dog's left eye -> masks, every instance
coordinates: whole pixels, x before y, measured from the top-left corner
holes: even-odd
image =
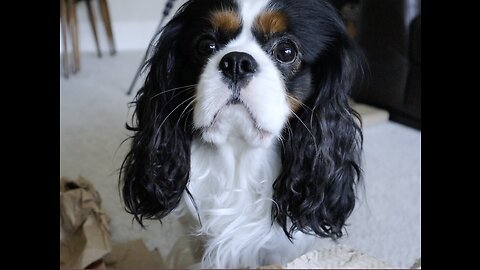
[[[288,41],[283,41],[276,46],[274,50],[274,56],[280,61],[284,63],[290,63],[294,61],[297,55],[297,51],[295,45]]]
[[[202,38],[197,44],[197,50],[200,54],[204,56],[208,56],[212,54],[216,51],[217,47],[217,45],[215,41],[213,39],[209,38]]]

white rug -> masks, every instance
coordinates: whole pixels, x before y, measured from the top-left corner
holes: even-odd
[[[127,150],[128,142],[120,146],[121,142],[129,135],[124,124],[130,120],[131,111],[127,110],[127,104],[134,98],[125,94],[144,52],[119,52],[114,58],[107,55],[100,59],[93,54],[81,54],[81,71],[67,80],[60,76],[61,118],[60,142],[61,158],[60,175],[76,179],[79,174],[91,181],[102,196],[104,209],[111,218],[112,241],[123,242],[141,237],[149,248],[157,247],[165,257],[180,234],[176,231],[177,221],[171,218],[164,219],[163,228],[158,221],[147,222],[148,226],[147,230],[141,230],[138,225],[132,222],[132,216],[125,212],[120,201],[118,187],[118,169]],[[339,242],[383,261],[390,266],[401,268],[409,268],[420,256],[420,148],[421,132],[405,126],[384,120],[383,116],[375,113],[364,129],[364,161],[365,191],[358,194],[361,199],[349,220],[348,235]],[[317,248],[332,247],[334,242],[326,240],[320,240]]]

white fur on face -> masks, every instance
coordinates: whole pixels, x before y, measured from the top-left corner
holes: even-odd
[[[269,145],[274,139],[279,137],[290,112],[287,100],[284,82],[282,75],[271,58],[261,47],[255,39],[252,33],[252,25],[256,17],[265,10],[268,0],[238,0],[243,24],[240,35],[211,57],[201,75],[196,91],[196,100],[193,117],[194,127],[202,131],[202,139],[218,145],[223,144],[232,136],[240,138],[253,145]],[[218,68],[221,58],[231,52],[242,52],[250,54],[258,64],[258,70],[250,81],[240,92],[240,99],[244,105],[226,105],[232,93],[228,86],[224,81],[222,73]]]

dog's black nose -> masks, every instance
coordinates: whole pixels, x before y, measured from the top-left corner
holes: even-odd
[[[257,71],[258,65],[254,58],[249,54],[242,52],[231,52],[222,57],[220,62],[219,67],[225,77],[232,81],[234,83],[238,83],[251,76]]]

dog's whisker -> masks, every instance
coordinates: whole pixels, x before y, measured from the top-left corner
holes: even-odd
[[[189,115],[193,112],[194,108],[192,107],[191,107],[186,114],[185,116],[188,120]],[[184,130],[187,130],[187,121],[184,121]],[[193,127],[193,120],[191,123],[191,127]]]
[[[186,91],[190,91],[194,89],[193,87],[190,87],[186,88],[182,90],[175,93],[167,102],[167,104],[173,100],[178,96],[183,93],[188,92]],[[153,102],[153,99],[152,100]]]
[[[282,149],[285,149],[285,144],[284,143],[285,139],[282,134],[280,134],[278,139],[282,145]]]
[[[315,136],[314,136],[312,132],[307,126],[296,113],[292,111],[294,110],[290,110],[293,115],[298,119],[303,126],[304,126],[311,136],[313,140],[314,145],[316,150],[317,153],[318,151],[318,147]]]
[[[180,91],[170,98],[165,104],[165,106],[169,104],[170,104],[170,102],[174,101],[175,98],[184,92],[190,90],[194,89],[192,88],[187,88],[189,89],[185,89],[181,91]]]
[[[162,91],[158,93],[151,97],[151,99],[153,99],[163,94],[178,90],[183,89],[183,90],[178,93],[180,93],[184,92],[188,90],[192,89],[198,85],[199,84],[191,84],[193,85],[188,85],[174,88]]]
[[[294,135],[293,134],[291,127],[290,122],[287,121],[285,127],[285,128],[289,134],[288,135],[289,139],[290,138]],[[280,140],[282,144],[283,148],[281,149],[285,149],[285,145],[284,141],[286,141],[286,138],[282,135],[284,134],[280,134]]]
[[[297,104],[301,106],[305,109],[314,112],[312,111],[314,110],[309,107],[304,103],[298,99],[288,94],[286,96]]]
[[[293,101],[297,104],[298,104],[306,110],[311,112],[310,120],[310,124],[312,127],[313,123],[313,119],[315,112],[314,114],[315,106],[313,109],[309,107],[304,103],[298,99],[288,94],[287,93],[287,98],[291,99]]]
[[[195,130],[195,126],[193,121],[189,123],[189,127],[191,130]],[[193,108],[186,114],[190,114],[192,113],[194,109]],[[188,122],[185,122],[185,126],[187,123]]]
[[[177,121],[177,125],[178,125],[180,121],[182,118],[182,117],[186,111],[196,100],[196,96],[194,94],[193,99],[194,100],[192,100],[187,104],[182,112],[179,117]]]
[[[162,91],[159,93],[157,94],[162,94],[168,92],[178,90],[185,88],[188,88],[198,86],[198,84],[193,84],[189,85],[186,85],[174,88],[169,89]]]
[[[292,131],[290,122],[287,122],[286,125],[286,127],[289,133],[289,137],[292,137],[293,135],[293,131]]]
[[[179,108],[184,104],[187,102],[188,102],[192,99],[194,99],[194,96],[193,96],[189,98],[188,98],[175,107],[165,118],[161,123],[158,128],[159,129],[160,129],[169,117]]]

